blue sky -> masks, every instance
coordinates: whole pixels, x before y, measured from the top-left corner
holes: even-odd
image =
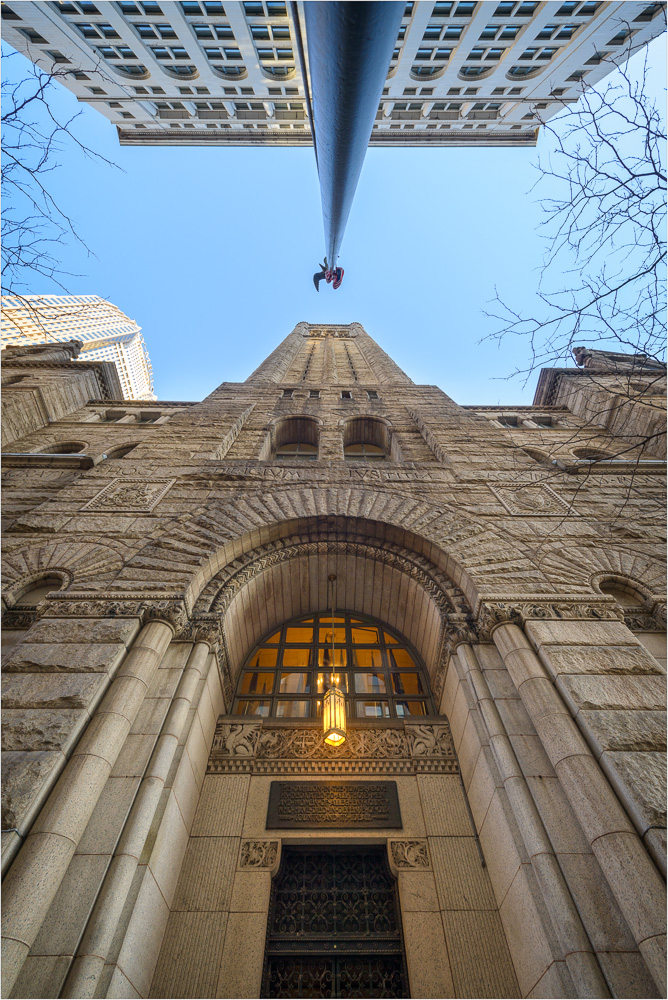
[[[537,284],[544,245],[536,232],[540,216],[538,196],[532,192],[539,149],[369,149],[342,246],[341,262],[346,272],[342,287],[335,292],[323,283],[317,295],[310,279],[324,251],[319,191],[313,149],[119,147],[115,129],[102,115],[78,103],[66,89],[56,84],[49,100],[59,116],[82,112],[75,125],[79,137],[122,169],[87,160],[73,147],[64,148],[49,183],[58,203],[70,214],[95,257],[87,257],[75,243],[63,251],[63,269],[77,275],[66,279],[69,293],[105,296],[141,325],[149,350],[159,400],[200,400],[222,382],[243,381],[299,321],[345,323],[358,320],[416,383],[436,384],[461,404],[531,403],[536,379],[527,385],[506,376],[526,362],[525,342],[479,343],[495,327],[483,314],[497,287],[504,300],[520,308],[530,303]],[[665,71],[664,37],[651,44],[651,91],[663,103]],[[42,280],[28,289],[34,294],[59,292]]]

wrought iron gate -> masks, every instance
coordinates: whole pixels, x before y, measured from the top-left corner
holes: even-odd
[[[331,847],[327,848],[285,848],[279,872],[272,889],[262,996],[270,998],[396,998],[409,997],[395,879],[388,870],[384,849]]]

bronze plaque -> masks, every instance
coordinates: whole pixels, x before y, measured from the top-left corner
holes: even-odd
[[[350,829],[359,828],[401,828],[402,824],[396,785],[395,781],[372,782],[356,781],[272,781],[271,785],[266,825],[267,829],[336,828]]]

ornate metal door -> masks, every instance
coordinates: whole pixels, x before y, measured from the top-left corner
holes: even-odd
[[[272,891],[267,937],[263,997],[342,998],[396,998],[409,997],[395,881],[388,869],[384,849],[331,847],[318,849],[286,847]]]

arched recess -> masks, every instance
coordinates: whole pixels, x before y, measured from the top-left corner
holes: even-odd
[[[88,585],[112,581],[124,564],[121,555],[108,546],[90,543],[71,543],[62,541],[26,548],[17,546],[7,551],[3,559],[2,572],[3,576],[2,593],[8,605],[12,606],[16,599],[30,583],[46,576],[60,577],[67,581],[67,585],[82,588]]]
[[[197,602],[194,613],[218,613],[223,629],[228,687],[233,687],[246,654],[270,629],[300,615],[326,610],[330,604],[329,576],[335,575],[335,606],[376,618],[402,633],[414,645],[427,667],[436,704],[440,701],[445,667],[445,633],[448,623],[466,624],[470,612],[463,593],[427,556],[396,542],[383,541],[358,531],[347,537],[322,525],[320,531],[293,534],[259,546],[232,561],[208,583]]]

